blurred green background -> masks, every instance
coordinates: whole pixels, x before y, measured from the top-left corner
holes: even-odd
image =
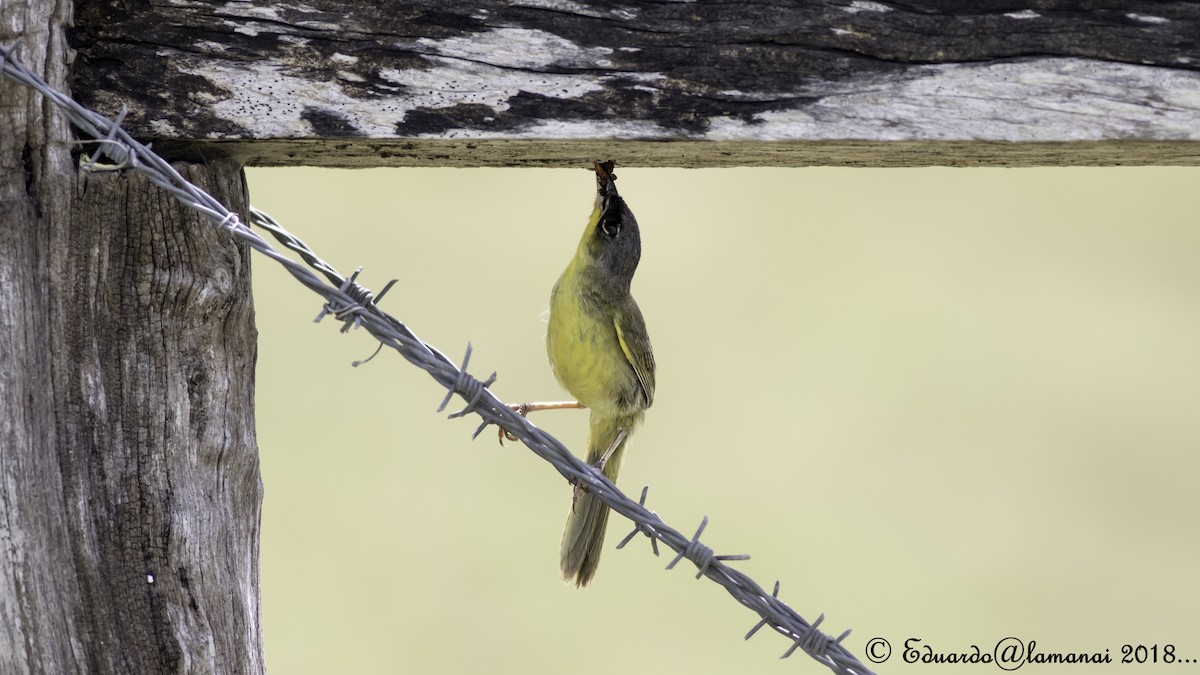
[[[631,496],[650,484],[649,507],[689,535],[706,514],[711,520],[703,541],[720,553],[751,553],[738,567],[767,587],[780,578],[783,599],[810,621],[824,611],[826,632],[854,629],[846,644],[861,658],[868,638],[884,636],[896,651],[880,672],[924,671],[899,660],[904,641],[915,636],[938,651],[988,650],[1006,635],[1037,640],[1041,651],[1105,652],[1119,663],[1122,644],[1175,644],[1179,658],[1200,658],[1200,498],[1200,233],[1196,212],[1197,169],[757,169],[683,170],[620,168],[620,188],[642,225],[643,257],[633,290],[646,317],[658,361],[657,399],[628,452],[618,484]],[[321,303],[275,265],[256,255],[258,432],[265,489],[262,548],[263,617],[268,668],[277,673],[457,673],[828,672],[801,653],[780,662],[788,642],[769,631],[741,640],[758,619],[685,563],[668,573],[642,537],[616,552],[628,522],[613,519],[597,580],[583,593],[559,583],[558,547],[571,493],[565,481],[518,443],[501,448],[492,430],[471,442],[477,418],[449,421],[434,412],[445,390],[392,352],[352,369],[377,346],[364,331],[340,334],[334,321],[312,324]],[[252,202],[274,215],[344,274],[365,265],[361,281],[374,290],[400,279],[381,305],[455,360],[473,343],[472,373],[500,372],[492,391],[509,403],[563,398],[545,359],[543,340],[549,290],[574,250],[593,200],[594,179],[582,160],[579,170],[419,169],[363,170],[249,169]],[[586,414],[554,410],[532,418],[574,449],[583,445]]]

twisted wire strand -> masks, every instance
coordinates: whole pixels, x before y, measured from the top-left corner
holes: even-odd
[[[723,587],[734,599],[759,615],[760,620],[744,637],[748,639],[766,625],[793,642],[780,658],[786,658],[798,649],[838,674],[859,675],[872,673],[841,644],[851,631],[847,630],[836,639],[818,630],[824,615],[811,624],[778,598],[779,581],[769,595],[753,580],[724,562],[749,558],[744,555],[718,555],[698,540],[709,522],[705,516],[693,537],[686,537],[644,506],[648,490],[643,489],[640,502],[629,499],[597,469],[581,460],[556,439],[535,426],[498,399],[487,388],[496,380],[496,373],[481,381],[466,372],[472,350],[469,343],[461,367],[435,348],[417,337],[405,324],[377,307],[377,302],[395,282],[391,281],[377,297],[355,281],[360,270],[345,278],[268,215],[251,208],[250,222],[270,233],[286,248],[296,252],[312,269],[280,253],[215,198],[187,181],[168,162],[134,139],[119,126],[127,111],[123,108],[115,121],[83,107],[67,95],[54,89],[14,57],[14,46],[0,45],[0,87],[6,78],[35,89],[62,111],[95,149],[84,170],[95,170],[101,157],[111,160],[113,168],[135,170],[216,225],[285,268],[299,282],[326,300],[318,321],[331,314],[343,324],[342,331],[358,326],[426,372],[449,391],[437,411],[445,410],[454,394],[460,395],[467,404],[450,418],[476,413],[483,419],[473,438],[491,424],[500,424],[572,483],[584,485],[588,492],[634,523],[634,530],[618,545],[619,549],[640,533],[650,538],[656,556],[659,541],[677,553],[668,570],[685,558],[697,565],[697,578],[705,577]]]

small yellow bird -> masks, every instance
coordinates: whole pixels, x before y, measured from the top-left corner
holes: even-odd
[[[655,388],[655,363],[644,319],[630,292],[631,281],[640,260],[641,244],[637,221],[615,186],[614,161],[594,163],[597,185],[595,204],[574,256],[551,292],[546,348],[550,363],[558,382],[577,399],[579,406],[590,409],[587,459],[615,483],[628,438],[643,419],[645,410],[652,405]],[[586,587],[596,573],[610,509],[593,496],[577,489],[562,539],[560,561],[564,582]]]

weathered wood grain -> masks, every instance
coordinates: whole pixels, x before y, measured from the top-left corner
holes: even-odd
[[[258,581],[258,533],[261,495],[253,420],[254,329],[249,291],[248,253],[135,174],[77,172],[71,154],[74,146],[65,120],[29,88],[0,82],[0,672],[5,675],[139,673],[261,673],[263,668]],[[67,88],[70,57],[64,29],[71,16],[70,2],[0,3],[0,40],[9,45],[20,34],[20,59],[58,89]],[[245,182],[235,164],[219,162],[210,167],[180,167],[184,174],[236,209],[246,209]]]
[[[206,157],[219,153],[260,164],[379,165],[576,165],[594,148],[619,143],[627,164],[687,166],[747,164],[803,165],[1195,163],[1200,138],[1200,5],[1186,2],[1075,3],[1031,1],[961,3],[818,0],[804,3],[631,1],[619,4],[569,1],[348,3],[325,0],[301,3],[237,2],[114,3],[84,0],[79,9],[77,91],[84,101],[112,114],[128,104],[130,129],[172,151]]]

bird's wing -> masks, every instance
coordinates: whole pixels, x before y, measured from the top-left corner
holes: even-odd
[[[644,393],[647,407],[653,403],[655,384],[655,362],[643,319],[638,311],[627,314],[617,314],[613,319],[619,343],[626,358],[632,367]],[[625,328],[621,327],[623,318],[628,322]]]

